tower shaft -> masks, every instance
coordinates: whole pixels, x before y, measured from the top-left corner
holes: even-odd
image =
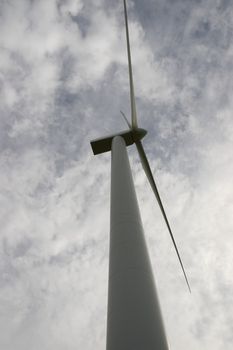
[[[125,143],[124,139],[120,136],[113,137],[112,146],[111,185],[111,216],[110,239],[109,285],[108,296],[107,344],[107,350],[168,350],[168,347],[157,295],[151,266],[147,249],[131,171]]]

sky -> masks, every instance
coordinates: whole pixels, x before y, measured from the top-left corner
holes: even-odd
[[[123,2],[110,0],[1,0],[0,5],[0,286],[0,350],[93,350],[103,350],[106,345],[106,324],[109,238],[110,171],[111,155],[108,153],[93,157],[89,140],[127,129],[119,110],[130,116],[129,91],[123,9]],[[233,341],[233,185],[233,125],[232,121],[233,101],[233,3],[229,0],[128,0],[130,35],[139,125],[148,130],[148,135],[143,141],[192,289],[192,295],[188,291],[173,246],[157,204],[141,166],[134,145],[128,148],[143,223],[169,344],[172,350],[231,350]]]

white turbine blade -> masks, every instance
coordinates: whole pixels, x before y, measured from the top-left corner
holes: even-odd
[[[167,226],[169,232],[176,251],[181,267],[182,268],[185,279],[190,292],[191,294],[191,289],[188,280],[182,261],[179,252],[169,223],[162,203],[156,184],[154,180],[152,172],[147,158],[142,144],[139,140],[137,143],[136,141],[136,145],[142,164],[143,168],[149,181],[153,191],[157,200],[163,216]]]
[[[129,128],[130,130],[132,128],[128,120],[125,115],[122,111],[120,111]]]
[[[131,58],[130,43],[129,38],[128,19],[126,3],[126,0],[124,0],[124,8],[125,20],[126,32],[127,46],[128,62],[129,72],[130,90],[131,110],[132,129],[133,128],[137,128],[138,127],[137,120],[136,107],[134,91],[133,77],[132,68]]]

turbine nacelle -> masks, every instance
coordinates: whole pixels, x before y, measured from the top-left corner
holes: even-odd
[[[94,155],[95,155],[111,151],[112,143],[113,138],[116,136],[120,136],[125,140],[126,146],[129,146],[135,143],[140,141],[147,133],[148,132],[144,129],[140,128],[135,128],[137,129],[132,129],[128,130],[102,138],[99,138],[91,141],[91,145]]]

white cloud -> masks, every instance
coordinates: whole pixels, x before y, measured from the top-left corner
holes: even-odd
[[[118,127],[115,116],[128,102],[128,82],[122,4],[106,4],[102,1],[22,1],[16,2],[3,1],[1,5],[0,38],[1,53],[0,58],[1,145],[0,204],[1,210],[0,253],[0,327],[5,330],[0,334],[0,347],[5,350],[26,349],[101,349],[105,346],[107,290],[110,166],[110,155],[92,157],[89,138],[109,129],[111,124]],[[207,3],[178,1],[174,2],[143,3],[135,2],[129,13],[135,83],[140,123],[144,120],[149,132],[144,144],[190,280],[193,293],[189,296],[176,256],[158,207],[133,149],[130,154],[147,239],[158,286],[169,341],[173,349],[231,349],[232,343],[232,209],[233,204],[232,181],[232,83],[230,73],[232,69],[232,50],[231,35],[232,12],[230,3],[216,1]]]

